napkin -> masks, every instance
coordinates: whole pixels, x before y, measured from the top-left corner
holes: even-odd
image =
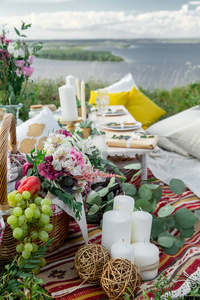
[[[115,139],[111,138],[106,141],[106,145],[110,147],[117,147],[128,148],[147,149],[153,149],[156,147],[158,140],[158,136],[154,135],[156,136],[143,138],[136,139],[130,136],[130,138],[128,139]]]

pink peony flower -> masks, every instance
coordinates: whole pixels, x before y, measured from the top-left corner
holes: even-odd
[[[25,60],[15,60],[15,66],[22,68],[25,64]]]
[[[57,130],[58,135],[59,134],[62,134],[66,136],[67,138],[68,136],[72,137],[72,135],[70,134],[71,133],[66,130],[61,129]]]
[[[62,171],[58,171],[54,170],[53,166],[52,165],[53,157],[51,156],[47,156],[49,157],[44,157],[44,159],[45,163],[40,163],[37,168],[40,175],[44,177],[46,179],[48,179],[52,181],[57,179],[59,177],[63,175],[63,173]]]
[[[30,77],[33,73],[34,72],[34,68],[33,68],[29,66],[23,66],[21,69],[22,72],[24,76]]]
[[[81,153],[82,152],[77,151],[75,147],[72,147],[70,153],[71,157],[73,161],[77,162],[77,164],[81,166],[81,168],[82,170],[85,166],[85,162],[84,158]]]
[[[32,64],[34,60],[34,56],[32,55],[30,55],[27,61],[27,62],[30,66]]]

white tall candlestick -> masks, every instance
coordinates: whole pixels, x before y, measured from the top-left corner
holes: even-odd
[[[152,216],[150,213],[143,211],[134,211],[132,214],[132,234],[131,241],[132,243],[137,242],[144,242],[144,241],[148,242],[150,241],[150,237],[152,224]]]
[[[58,88],[61,107],[62,116],[62,120],[60,121],[73,121],[78,120],[77,104],[76,103],[75,92],[74,87],[65,85],[62,86]]]
[[[111,245],[111,256],[114,258],[121,258],[130,260],[134,265],[134,246],[132,244],[128,243],[120,242],[122,243],[115,243]]]
[[[76,93],[76,78],[74,76],[70,75],[66,77],[66,84],[69,86],[73,86],[75,90]]]
[[[85,96],[85,82],[83,81],[81,81],[81,102],[82,118],[84,120],[86,120],[86,111]]]
[[[150,280],[154,278],[158,275],[159,255],[159,251],[158,247],[151,243],[144,243],[138,242],[132,244],[134,248],[134,264],[138,267],[140,268],[140,273],[143,281],[144,280]]]
[[[122,211],[113,210],[109,211],[108,211],[103,214],[102,233],[102,245],[106,247],[110,252],[111,248],[111,245],[116,242],[120,242],[123,241],[127,243],[130,243],[131,237],[131,232],[132,218],[130,214],[126,212]]]
[[[135,202],[133,198],[129,196],[123,195],[119,195],[114,198],[113,207],[114,210],[118,210],[125,211],[131,214],[133,213],[134,207],[134,202]]]
[[[77,99],[80,100],[81,100],[81,96],[80,87],[80,83],[78,78],[76,78],[76,89]]]

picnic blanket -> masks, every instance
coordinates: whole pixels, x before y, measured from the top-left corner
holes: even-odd
[[[74,261],[75,255],[80,246],[84,244],[83,239],[78,224],[73,220],[70,224],[70,231],[66,243],[58,250],[46,256],[47,264],[46,266],[41,268],[41,271],[38,277],[43,279],[45,283],[44,287],[51,295],[54,299],[69,300],[75,299],[82,300],[109,299],[105,293],[104,293],[99,284],[93,284],[83,283],[81,279],[76,275],[74,268]],[[191,289],[191,285],[194,284],[194,280],[200,281],[200,222],[198,221],[195,225],[195,230],[194,235],[190,238],[186,239],[185,245],[174,255],[166,255],[160,247],[160,263],[158,276],[164,273],[168,278],[173,280],[172,293],[173,300],[188,294]],[[158,209],[162,206],[169,203],[177,208],[185,207],[193,211],[200,208],[200,201],[187,187],[181,195],[176,195],[171,192],[168,186],[157,179],[157,183],[161,185],[163,190],[162,200],[160,200]],[[97,225],[88,225],[88,230],[89,242],[101,244],[101,228]],[[153,296],[150,291],[151,290],[156,279],[151,281],[143,282],[141,287],[135,299],[139,300],[143,300],[142,291],[145,290],[149,297]],[[172,234],[176,235],[176,230],[173,230]],[[149,177],[153,174],[149,173]]]

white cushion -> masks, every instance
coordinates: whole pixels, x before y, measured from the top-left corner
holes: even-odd
[[[131,73],[127,73],[122,79],[115,83],[109,86],[104,88],[103,90],[107,90],[108,93],[116,93],[126,91],[130,91],[134,85],[138,90],[138,88],[133,78]]]
[[[17,136],[18,150],[22,153],[30,153],[34,148],[37,150],[42,150],[44,140],[48,137],[50,133],[59,129],[60,129],[60,127],[54,117],[50,109],[46,106],[36,117],[30,119],[18,126],[17,125],[16,132]]]
[[[160,121],[147,128],[147,132],[151,134],[156,134],[160,137],[158,142],[158,146],[167,150],[176,152],[180,154],[185,156],[192,155],[196,157],[200,157],[196,148],[200,140],[199,128],[198,124],[200,124],[200,106],[199,105],[183,111],[170,117]]]

